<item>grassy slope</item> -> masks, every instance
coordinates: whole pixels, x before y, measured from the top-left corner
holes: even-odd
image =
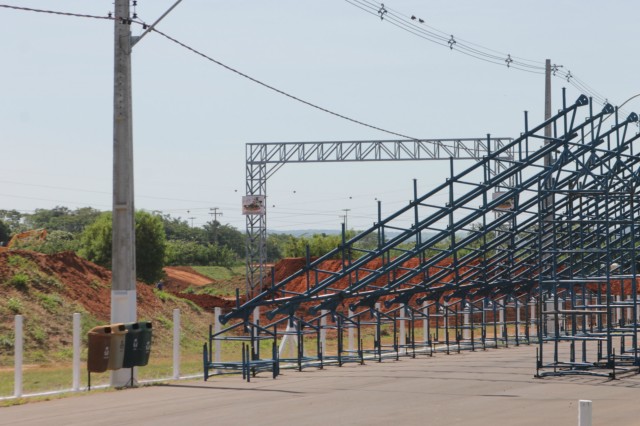
[[[23,259],[18,256],[12,256],[4,269],[5,274],[0,277],[0,371],[10,369],[13,365],[14,331],[14,319],[17,314],[24,316],[24,334],[25,362],[27,369],[37,366],[49,367],[70,362],[72,354],[72,315],[76,312],[81,313],[83,360],[86,360],[87,332],[96,325],[102,325],[107,322],[85,308],[81,303],[70,298],[65,290],[65,283],[53,274],[46,274],[34,263]],[[192,353],[200,356],[202,345],[205,341],[212,316],[192,303],[161,291],[154,291],[152,295],[154,307],[152,311],[139,303],[139,320],[150,320],[153,325],[153,333],[152,358],[168,358],[172,355],[173,309],[180,309],[182,334],[181,348],[184,353]],[[92,281],[87,288],[87,294],[99,287],[108,294],[109,283]],[[103,303],[109,304],[109,299]]]
[[[186,293],[205,294],[224,297],[235,297],[235,289],[240,288],[243,292],[245,288],[245,265],[227,268],[219,266],[191,266],[195,271],[210,278],[216,282],[214,284],[198,287],[192,287],[187,289]]]

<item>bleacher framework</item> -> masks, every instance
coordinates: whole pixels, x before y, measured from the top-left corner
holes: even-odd
[[[206,378],[213,369],[241,368],[246,378],[265,368],[276,376],[282,366],[311,367],[394,358],[532,344],[537,344],[536,376],[590,374],[614,377],[639,370],[637,273],[638,269],[638,203],[636,199],[640,169],[636,113],[620,118],[617,109],[608,104],[598,111],[584,95],[569,104],[563,91],[563,105],[555,116],[531,128],[526,112],[523,134],[494,150],[490,149],[471,166],[458,171],[452,157],[448,179],[422,196],[415,180],[413,201],[385,218],[379,205],[377,223],[349,240],[343,226],[341,245],[316,260],[307,255],[303,269],[278,281],[274,274],[261,293],[242,303],[238,294],[236,308],[220,315],[203,351]],[[221,340],[243,341],[243,361],[226,365],[211,350]],[[497,158],[503,161],[507,150],[512,155],[508,166],[494,174],[491,167]],[[293,356],[285,357],[282,346],[286,340],[298,346]],[[326,333],[335,339],[335,347],[326,348]],[[264,348],[270,343],[269,357],[263,358]],[[547,125],[552,129],[550,138],[543,134]]]

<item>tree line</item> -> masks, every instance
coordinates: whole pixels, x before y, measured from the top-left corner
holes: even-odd
[[[199,227],[190,226],[187,219],[138,210],[135,215],[137,279],[151,284],[162,278],[162,267],[179,265],[200,266],[231,266],[243,263],[245,258],[245,234],[232,226],[213,220]],[[103,212],[90,207],[79,208],[74,210],[61,206],[50,209],[37,209],[32,213],[24,213],[14,210],[0,210],[0,245],[6,245],[14,235],[28,230],[47,229],[47,237],[43,241],[26,238],[15,243],[14,248],[28,249],[48,254],[71,251],[88,260],[107,268],[111,268],[111,251],[112,219],[111,212]],[[342,236],[322,234],[298,237],[288,234],[269,234],[267,238],[267,262],[275,262],[284,257],[306,257],[307,245],[311,256],[317,257],[338,246]],[[352,230],[348,236],[355,235]]]
[[[244,262],[246,241],[245,234],[229,224],[224,225],[214,219],[200,227],[189,226],[188,220],[166,214],[151,213],[138,210],[135,215],[136,249],[136,260],[138,279],[144,282],[153,283],[162,278],[164,266],[233,266]],[[12,236],[24,231],[36,229],[47,229],[47,237],[44,241],[28,238],[18,241],[13,247],[33,250],[48,254],[71,251],[88,260],[107,268],[111,268],[112,236],[112,222],[111,212],[104,212],[88,207],[72,210],[66,207],[59,206],[52,209],[37,209],[32,213],[22,213],[15,210],[0,210],[0,245],[6,245]],[[268,234],[266,249],[268,262],[275,262],[285,257],[306,257],[307,251],[311,257],[319,257],[341,245],[342,235],[315,234],[310,236],[295,236],[288,234]],[[374,249],[380,244],[375,234],[369,234],[350,247],[349,258],[355,259]],[[424,255],[429,258],[449,248],[450,242],[448,238],[425,250]],[[391,252],[392,258],[413,248],[415,244],[408,242],[399,245]],[[458,257],[477,250],[483,242],[479,240],[458,251]],[[481,232],[481,226],[473,224],[468,233]],[[346,235],[347,240],[356,235],[356,231],[350,230]],[[486,241],[491,241],[496,234],[492,232],[487,235]]]

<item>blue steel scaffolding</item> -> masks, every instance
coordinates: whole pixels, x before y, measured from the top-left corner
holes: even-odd
[[[372,360],[505,347],[512,345],[537,344],[536,375],[595,374],[613,376],[638,370],[640,359],[638,352],[637,243],[635,220],[639,213],[635,197],[640,171],[635,112],[622,119],[611,104],[596,112],[585,95],[568,104],[563,93],[563,108],[554,116],[531,129],[526,112],[522,136],[493,148],[488,135],[485,155],[471,166],[459,171],[451,158],[449,178],[422,196],[414,180],[414,198],[407,206],[384,218],[380,202],[375,225],[348,240],[343,226],[341,245],[314,261],[308,254],[303,269],[278,281],[274,274],[261,293],[216,318],[228,327],[212,333],[202,352],[207,379],[211,370],[240,369],[246,378],[267,369],[277,376],[281,367],[303,368]],[[210,349],[219,339],[243,340],[242,362],[216,362]],[[294,357],[282,357],[283,341],[293,341],[297,347]],[[496,158],[503,162],[507,151],[511,162],[497,173],[491,167]],[[262,359],[259,347],[266,340],[270,346],[270,357]],[[326,262],[337,260],[340,268],[329,270]],[[378,242],[373,248],[362,243],[368,238]],[[552,128],[552,137],[543,136],[546,127]],[[295,284],[305,282],[303,292]],[[327,349],[327,333],[332,343]]]

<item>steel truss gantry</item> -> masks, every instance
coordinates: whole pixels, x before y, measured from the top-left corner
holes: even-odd
[[[450,176],[441,185],[420,196],[414,180],[414,199],[405,207],[385,218],[380,213],[374,226],[347,240],[345,228],[340,246],[314,261],[308,255],[303,269],[288,277],[272,277],[264,291],[218,317],[220,324],[232,323],[227,330],[244,327],[248,344],[243,369],[247,376],[259,369],[255,338],[271,338],[274,344],[286,334],[298,333],[298,357],[288,359],[299,367],[321,366],[330,361],[382,359],[386,356],[425,354],[538,342],[536,374],[541,377],[552,374],[603,374],[614,377],[622,371],[637,372],[640,361],[637,336],[640,313],[637,293],[640,229],[635,223],[640,216],[637,190],[640,180],[638,116],[634,113],[622,118],[611,104],[596,112],[585,95],[568,105],[563,92],[563,108],[554,116],[532,129],[526,114],[523,134],[459,172],[450,159]],[[320,348],[310,357],[302,345],[305,333],[321,335],[321,331],[335,333],[339,344],[334,356]],[[343,330],[364,335],[367,327],[374,329],[372,342],[358,338],[357,347],[346,349],[342,339]],[[513,155],[508,167],[493,174],[491,164],[508,150]],[[228,332],[210,333],[209,347]],[[274,349],[271,362],[279,365],[281,354]],[[212,361],[211,354],[204,350],[205,370]],[[363,243],[373,235],[377,243],[373,247]],[[547,125],[552,129],[551,138],[543,134]],[[390,229],[398,235],[387,239]],[[422,325],[422,337],[414,331]]]
[[[502,149],[512,138],[493,138],[488,136],[484,138],[397,140],[335,141],[330,142],[250,143],[246,144],[246,195],[267,196],[267,180],[286,163],[363,162],[436,160],[479,160],[491,152]],[[265,277],[267,225],[266,202],[264,214],[246,215],[246,259],[247,295],[251,295],[254,289],[262,290]],[[493,176],[507,169],[512,159],[511,151],[506,149],[501,156],[494,159],[490,172]],[[508,185],[514,184],[509,180]]]

